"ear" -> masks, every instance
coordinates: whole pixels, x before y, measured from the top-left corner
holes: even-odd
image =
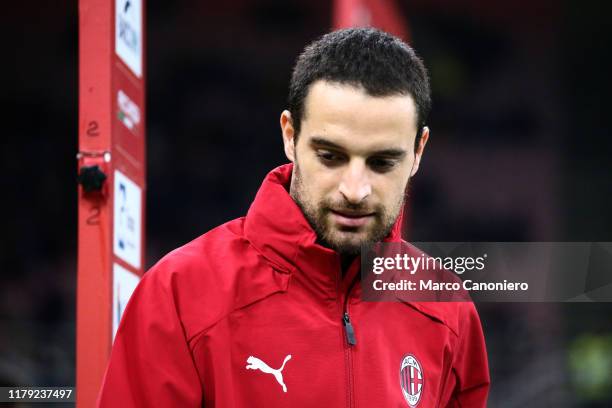
[[[427,143],[429,136],[429,127],[423,127],[422,134],[417,148],[415,152],[415,158],[410,176],[411,178],[415,175],[419,168],[420,162],[424,152],[425,147]]]
[[[288,110],[284,110],[281,114],[280,120],[280,124],[282,133],[284,148],[285,153],[287,158],[292,162],[294,162],[295,156],[295,132],[292,119],[291,114]]]

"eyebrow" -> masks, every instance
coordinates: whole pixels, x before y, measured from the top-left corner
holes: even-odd
[[[401,158],[406,155],[406,151],[402,149],[392,148],[388,149],[379,150],[374,152],[369,156],[383,156],[391,158]],[[324,147],[336,150],[345,150],[345,148],[339,145],[321,137],[313,137],[310,141],[311,145],[319,147]]]

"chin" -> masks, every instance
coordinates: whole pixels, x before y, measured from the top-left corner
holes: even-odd
[[[361,246],[365,243],[369,242],[366,236],[362,237],[353,237],[349,238],[341,237],[336,236],[335,239],[330,240],[330,247],[340,254],[347,255],[359,255],[361,251]],[[339,234],[345,235],[347,232]]]

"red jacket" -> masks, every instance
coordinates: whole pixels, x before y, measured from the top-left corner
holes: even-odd
[[[100,407],[352,407],[485,407],[489,382],[486,350],[478,315],[472,303],[438,303],[364,302],[360,301],[359,262],[355,261],[342,278],[339,254],[315,243],[316,236],[287,191],[291,175],[291,164],[274,169],[266,178],[246,216],[222,225],[167,255],[145,275],[129,302],[116,336],[110,360],[98,401]],[[401,241],[399,220],[386,241]]]

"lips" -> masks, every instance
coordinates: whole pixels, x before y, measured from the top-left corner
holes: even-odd
[[[370,213],[360,212],[362,213],[343,211],[339,211],[331,210],[331,215],[333,220],[338,224],[344,227],[360,227],[366,224],[374,217],[374,213]]]

